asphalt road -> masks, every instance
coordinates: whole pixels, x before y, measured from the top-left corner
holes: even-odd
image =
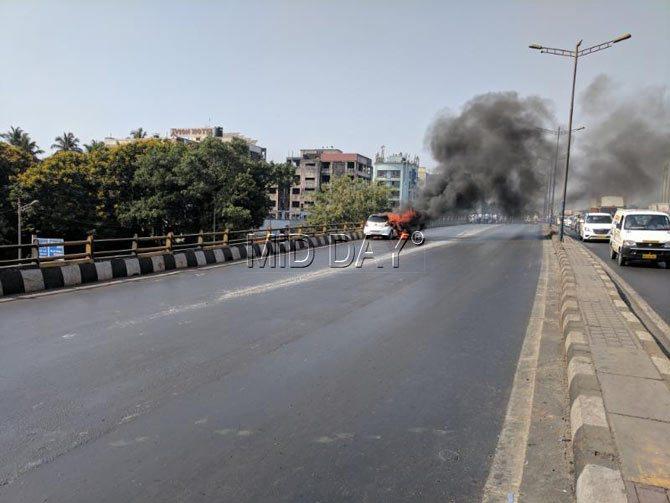
[[[623,267],[618,267],[615,261],[611,261],[609,257],[609,242],[583,242],[584,245],[613,267],[616,272],[647,302],[666,323],[670,324],[670,265],[666,265],[665,268],[652,263],[633,262]]]
[[[367,262],[362,269],[328,269],[326,249],[318,251],[313,266],[303,270],[252,269],[239,265],[192,270],[104,287],[0,303],[0,501],[99,502],[142,501],[475,501],[479,497],[497,442],[538,279],[541,256],[537,227],[520,225],[478,226],[430,229],[426,245],[401,252],[398,269]],[[379,240],[373,247],[380,252],[388,244]]]

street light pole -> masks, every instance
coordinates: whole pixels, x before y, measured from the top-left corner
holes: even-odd
[[[535,128],[547,133],[556,135],[556,146],[555,150],[553,172],[551,176],[549,194],[549,208],[550,218],[553,222],[555,205],[555,192],[556,180],[558,169],[558,162],[566,157],[559,157],[560,136],[569,132],[559,126],[556,130],[543,128]],[[572,132],[580,131],[585,129],[585,126],[581,126],[570,130]]]
[[[561,131],[561,127],[559,126],[556,132],[556,145],[553,170],[551,187],[550,206],[550,221],[553,226],[555,203],[555,187],[557,172],[559,153],[559,148]]]
[[[581,46],[582,40],[580,40],[576,45],[574,53],[574,62],[570,110],[569,115],[568,134],[567,141],[566,164],[564,176],[561,216],[560,232],[559,237],[560,241],[563,241],[564,235],[564,226],[567,188],[567,184],[569,172],[569,168],[571,144],[572,129],[574,105],[574,100],[576,81],[578,59],[579,57],[579,47]]]
[[[22,241],[22,212],[26,209],[37,203],[39,201],[34,200],[29,203],[25,205],[21,205],[21,199],[19,196],[17,199],[17,218],[18,250],[18,259],[21,260],[22,258],[22,247],[21,249]]]
[[[565,174],[563,188],[563,196],[561,216],[560,235],[561,242],[564,236],[564,223],[569,167],[572,126],[574,106],[574,98],[576,82],[577,66],[579,57],[606,49],[617,43],[631,38],[631,34],[627,33],[610,41],[605,42],[580,50],[582,39],[576,45],[574,51],[565,49],[545,47],[539,44],[531,44],[528,48],[539,50],[543,53],[569,57],[573,58],[574,62],[570,109],[568,131],[568,136]]]
[[[22,247],[21,249],[22,241],[22,217],[21,213],[22,213],[21,199],[22,198],[18,197],[17,204],[17,221],[18,243],[18,259],[21,260],[22,258]]]

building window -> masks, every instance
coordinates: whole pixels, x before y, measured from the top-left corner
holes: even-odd
[[[300,175],[294,175],[293,182],[295,185],[299,185],[301,180]]]
[[[352,171],[354,170],[355,166],[354,167],[354,162],[347,162],[347,170]]]
[[[277,189],[276,187],[272,187],[268,189],[269,194],[275,194],[277,193]]]
[[[293,209],[294,208],[300,208],[300,201],[292,201],[291,205]]]
[[[299,195],[300,193],[300,189],[299,187],[296,187],[292,188],[292,194],[295,195]]]

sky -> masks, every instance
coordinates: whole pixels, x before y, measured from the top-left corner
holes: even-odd
[[[581,60],[577,84],[578,93],[603,72],[629,93],[647,86],[667,85],[670,81],[670,0],[620,1],[534,1],[320,0],[170,1],[0,0],[0,132],[19,125],[48,152],[55,136],[70,130],[85,143],[108,136],[125,137],[137,126],[164,136],[170,128],[215,125],[250,136],[268,149],[268,159],[279,161],[302,148],[330,146],[372,157],[385,144],[387,153],[400,151],[419,155],[423,165],[435,165],[425,144],[426,129],[443,110],[457,111],[473,96],[484,92],[514,90],[523,95],[540,95],[553,101],[558,122],[567,123],[572,71],[570,59],[531,51],[527,45],[536,42],[549,47],[572,48],[580,38],[585,48],[630,31],[632,39]],[[575,124],[580,122],[580,109],[576,109]]]

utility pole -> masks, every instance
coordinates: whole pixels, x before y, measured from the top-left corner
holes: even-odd
[[[555,192],[556,180],[558,169],[558,161],[562,159],[559,155],[560,137],[568,132],[559,126],[556,130],[537,127],[535,128],[537,129],[550,134],[556,135],[556,146],[555,150],[553,171],[551,176],[549,198],[550,199],[549,206],[550,219],[553,223],[555,204]],[[584,125],[578,128],[571,129],[571,132],[580,131],[586,129]]]
[[[569,114],[568,135],[567,142],[566,163],[564,177],[560,229],[559,237],[560,241],[563,241],[564,235],[564,227],[565,213],[569,167],[571,143],[574,103],[574,98],[576,82],[577,68],[579,53],[579,47],[581,46],[582,40],[580,40],[576,45],[574,53],[574,62],[570,110]]]
[[[560,236],[560,240],[563,241],[564,233],[564,222],[568,180],[573,117],[574,105],[574,99],[578,60],[580,56],[583,56],[606,49],[617,43],[631,38],[631,34],[627,33],[610,41],[605,42],[580,50],[582,39],[577,43],[574,50],[545,47],[539,44],[531,44],[528,48],[539,50],[544,53],[569,57],[574,59],[573,73],[569,120],[565,173],[563,187],[563,195],[561,215]]]
[[[18,252],[18,259],[21,260],[22,258],[22,247],[21,249],[22,241],[22,212],[38,202],[37,200],[34,200],[29,203],[25,205],[21,205],[21,199],[19,196],[17,199],[17,216]]]

